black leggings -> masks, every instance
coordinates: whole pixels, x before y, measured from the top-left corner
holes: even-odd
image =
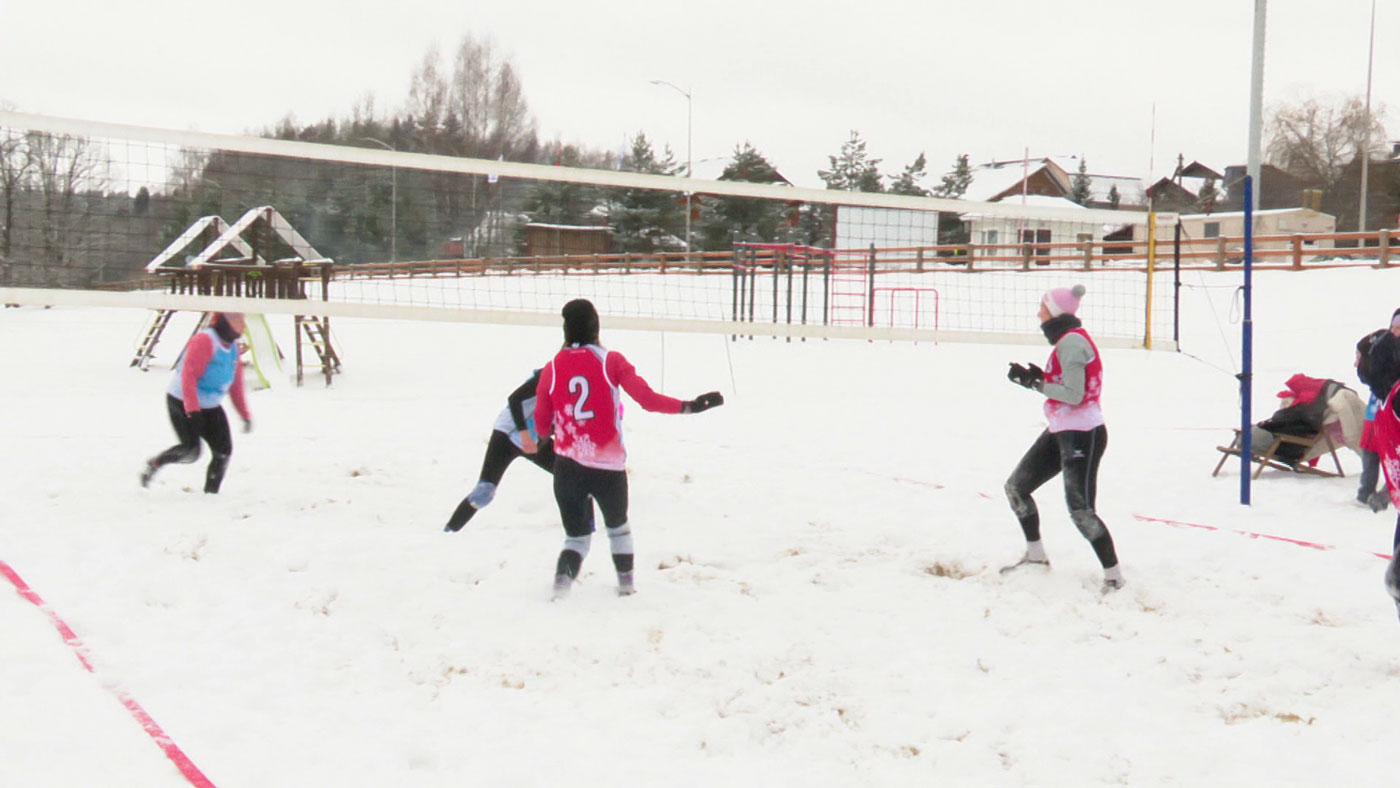
[[[592,515],[592,501],[596,501],[603,515],[605,526],[612,530],[628,523],[628,484],[626,471],[598,469],[582,465],[566,457],[557,457],[554,467],[554,493],[566,534],[572,537],[586,536],[594,531],[594,521]]]
[[[172,395],[167,395],[167,407],[170,420],[179,442],[164,451],[151,460],[150,464],[156,468],[173,463],[192,463],[198,460],[201,453],[200,440],[208,443],[212,456],[206,476],[205,492],[218,492],[232,449],[231,434],[226,414],[221,406],[199,410],[193,414],[186,414],[184,403]]]
[[[514,460],[522,456],[546,471],[552,473],[555,460],[552,441],[544,441],[539,444],[536,452],[528,455],[515,445],[506,434],[498,430],[493,430],[490,437],[478,479],[498,486],[505,471]]]
[[[1042,432],[1020,461],[1005,485],[1007,498],[1017,516],[1027,541],[1040,541],[1039,513],[1032,493],[1056,475],[1063,475],[1065,498],[1072,520],[1083,536],[1089,540],[1103,567],[1109,568],[1118,564],[1111,535],[1095,510],[1097,477],[1100,461],[1106,449],[1107,437],[1106,427],[1101,425],[1092,430],[1082,431]]]

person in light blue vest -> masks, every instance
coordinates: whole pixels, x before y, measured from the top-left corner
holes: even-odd
[[[170,420],[179,442],[147,461],[140,475],[141,486],[148,487],[157,469],[169,463],[195,463],[201,454],[200,441],[208,443],[212,456],[206,472],[204,493],[218,493],[232,452],[232,441],[228,420],[221,404],[226,395],[231,399],[242,420],[245,433],[251,431],[251,417],[246,398],[237,340],[246,327],[243,313],[214,313],[208,328],[198,332],[191,338],[175,367],[167,392],[166,402]]]

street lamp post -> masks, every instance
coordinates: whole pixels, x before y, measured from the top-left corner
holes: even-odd
[[[396,238],[397,234],[396,221],[397,199],[396,165],[391,164],[391,262],[396,262]],[[376,138],[360,137],[361,140],[377,144],[392,152],[397,152],[396,148]]]
[[[1370,28],[1370,42],[1368,54],[1368,65],[1366,91],[1365,120],[1361,149],[1360,199],[1358,221],[1358,232],[1365,232],[1367,219],[1368,176],[1371,136],[1371,95],[1374,52],[1375,2],[1372,0]]]
[[[692,95],[691,91],[683,89],[667,81],[661,80],[651,80],[650,84],[668,86],[683,95],[687,101],[687,165],[686,176],[689,180],[693,175],[692,145],[693,115]],[[691,250],[691,216],[692,212],[691,201],[692,192],[688,187],[685,191],[685,250],[688,255]]]

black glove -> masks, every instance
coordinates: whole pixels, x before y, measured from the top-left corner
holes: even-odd
[[[718,392],[708,392],[697,397],[690,401],[683,403],[682,409],[682,413],[697,413],[724,404],[723,396]]]
[[[251,417],[243,420],[242,425],[242,432],[246,434],[252,432],[253,428]]]
[[[1009,364],[1007,376],[1009,380],[1029,389],[1037,389],[1044,379],[1043,370],[1033,363],[1026,367],[1014,362]]]

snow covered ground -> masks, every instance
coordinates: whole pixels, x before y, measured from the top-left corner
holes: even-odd
[[[558,347],[557,330],[338,320],[346,373],[332,387],[280,385],[250,394],[256,431],[240,435],[221,496],[200,494],[202,466],[167,466],[144,491],[135,479],[143,459],[173,442],[162,404],[169,366],[190,325],[176,322],[149,374],[126,367],[145,315],[125,309],[0,309],[0,555],[85,644],[96,673],[87,673],[44,614],[16,593],[0,590],[0,785],[188,786],[119,699],[135,699],[215,786],[854,785],[1388,785],[1392,716],[1400,705],[1400,623],[1380,584],[1395,518],[1353,506],[1359,458],[1347,451],[1344,480],[1266,472],[1241,508],[1237,464],[1209,476],[1237,415],[1238,322],[1231,322],[1233,274],[1188,274],[1182,353],[1106,350],[1108,445],[1098,505],[1116,540],[1129,586],[1103,597],[1093,553],[1070,524],[1057,481],[1038,493],[1053,572],[998,575],[1023,547],[1000,485],[1042,426],[1038,397],[1005,381],[1008,360],[1043,362],[1047,347],[770,340],[610,332],[604,314],[603,342],[626,353],[655,386],[680,397],[720,388],[728,404],[705,414],[673,417],[626,411],[639,594],[618,599],[601,537],[571,598],[551,604],[548,589],[561,536],[546,474],[522,461],[508,471],[496,501],[459,534],[442,534],[441,524],[474,481],[491,425],[508,392]],[[1294,371],[1353,383],[1352,345],[1400,305],[1400,272],[1345,270],[1256,276],[1256,420],[1275,409],[1274,393]],[[1241,535],[1240,530],[1333,545],[1329,551]],[[1035,333],[1034,301],[1024,305],[1024,331]],[[1084,316],[1093,330],[1091,277]]]

